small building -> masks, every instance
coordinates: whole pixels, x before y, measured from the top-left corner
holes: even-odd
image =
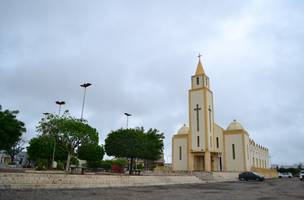
[[[2,166],[6,166],[10,163],[11,159],[11,157],[5,152],[7,151],[1,150],[0,153],[0,168]]]

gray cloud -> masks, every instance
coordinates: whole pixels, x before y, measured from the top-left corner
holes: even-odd
[[[80,116],[82,91],[79,85],[87,80],[94,84],[88,89],[85,114],[91,125],[99,130],[101,144],[109,131],[125,126],[125,118],[123,112],[133,113],[129,125],[158,128],[166,134],[165,148],[165,158],[170,160],[171,150],[171,137],[180,126],[188,121],[188,104],[187,91],[190,86],[190,76],[194,73],[197,61],[196,56],[199,52],[203,53],[205,69],[211,79],[214,95],[217,123],[225,127],[235,118],[242,122],[254,140],[270,148],[273,163],[292,163],[302,161],[304,151],[301,145],[304,135],[302,130],[304,107],[301,102],[304,97],[302,87],[304,69],[302,65],[303,39],[303,3],[296,1],[249,1],[218,2],[210,1],[149,1],[89,1],[85,3],[81,1],[1,1],[0,6],[0,98],[4,108],[21,110],[20,119],[26,122],[28,131],[24,137],[28,140],[35,135],[35,127],[44,112],[58,112],[54,100],[66,100],[66,107],[76,116]]]

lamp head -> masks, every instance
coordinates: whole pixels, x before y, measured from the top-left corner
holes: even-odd
[[[55,103],[59,105],[64,105],[65,103],[65,101],[56,101]]]
[[[93,84],[89,83],[85,83],[81,85],[80,86],[85,88],[91,86]]]
[[[124,113],[125,115],[129,117],[129,116],[133,116],[132,115],[128,113]]]

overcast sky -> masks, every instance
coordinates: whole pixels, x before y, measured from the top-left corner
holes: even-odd
[[[19,119],[26,123],[27,131],[23,138],[27,140],[37,135],[35,128],[43,112],[59,112],[55,100],[64,100],[67,104],[62,108],[70,110],[75,117],[80,117],[83,91],[79,85],[85,82],[92,82],[92,86],[88,88],[84,116],[99,132],[101,145],[109,131],[127,126],[124,111],[133,114],[129,122],[130,127],[143,126],[147,129],[156,128],[165,134],[165,160],[171,161],[171,137],[184,123],[188,124],[188,100],[187,93],[190,86],[190,77],[195,73],[198,52],[203,55],[202,61],[206,72],[210,79],[214,96],[215,118],[219,125],[226,128],[233,119],[240,121],[255,141],[270,148],[272,163],[285,164],[303,162],[304,120],[304,77],[303,55],[304,49],[304,1],[264,1],[205,1],[201,0],[177,1],[131,1],[102,1],[26,0],[28,1],[0,0],[0,102],[4,109],[20,110]]]

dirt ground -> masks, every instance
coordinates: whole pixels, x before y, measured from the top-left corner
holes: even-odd
[[[278,179],[266,180],[263,182],[225,182],[217,183],[195,184],[181,185],[159,186],[134,187],[87,189],[57,189],[47,190],[43,189],[35,190],[0,190],[0,200],[9,200],[14,199],[23,200],[32,200],[36,199],[43,200],[82,200],[86,199],[95,200],[117,199],[121,200],[128,199],[137,200],[141,199],[150,200],[172,199],[177,200],[205,200],[209,199],[214,200],[275,200],[283,200],[304,199],[304,182],[300,182],[298,178],[293,178],[291,179]]]

